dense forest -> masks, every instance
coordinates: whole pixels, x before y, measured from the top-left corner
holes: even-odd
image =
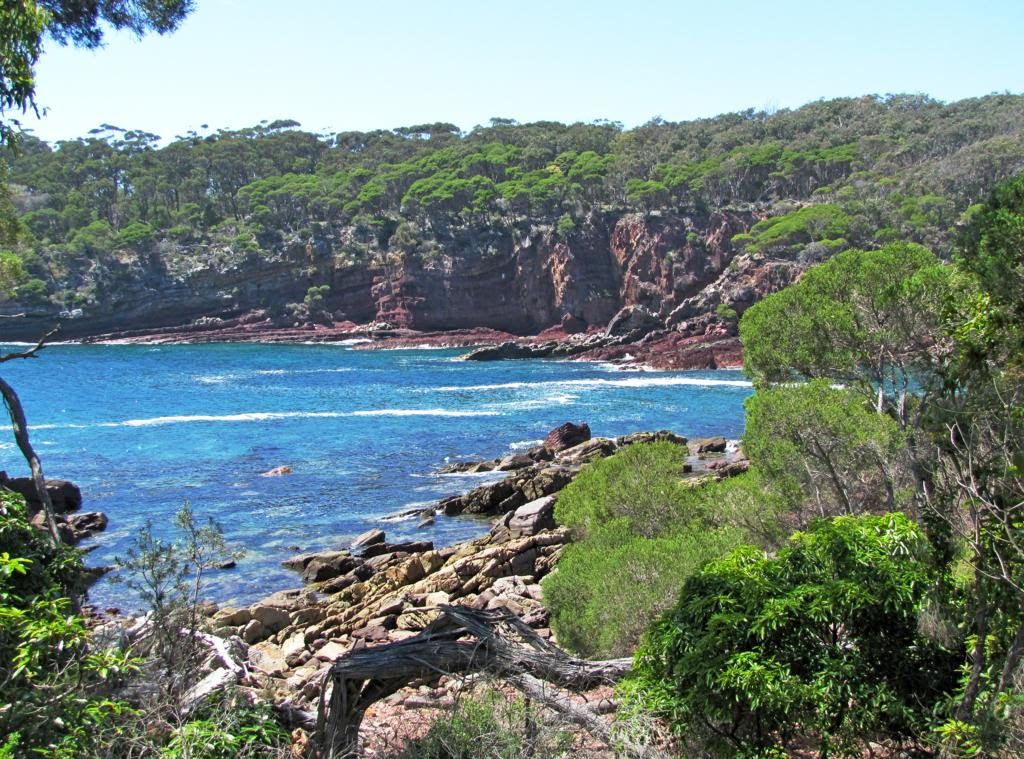
[[[452,124],[430,124],[370,132],[311,134],[291,120],[235,131],[193,133],[162,141],[157,135],[105,125],[86,137],[50,145],[27,135],[7,158],[9,201],[20,218],[20,241],[5,253],[5,266],[21,264],[13,309],[53,314],[60,309],[82,308],[85,314],[115,313],[121,303],[183,287],[193,295],[205,285],[217,290],[187,318],[265,308],[280,315],[291,300],[322,305],[324,317],[368,321],[383,310],[370,302],[355,306],[342,292],[359,286],[360,272],[416,271],[443,278],[512,256],[540,234],[550,246],[563,241],[582,267],[600,267],[616,221],[635,214],[662,225],[680,227],[685,238],[664,254],[669,258],[708,241],[708,217],[732,212],[747,231],[731,235],[721,244],[762,261],[764,257],[821,260],[850,246],[873,248],[894,240],[920,241],[947,256],[957,227],[969,217],[995,184],[1024,168],[1024,97],[1004,94],[945,104],[920,95],[868,96],[815,102],[795,110],[749,111],[676,124],[656,119],[632,130],[613,122],[520,124],[508,118],[463,133]],[[275,280],[249,291],[243,285],[274,261],[290,274],[295,286]],[[596,282],[578,300],[598,300],[622,284],[620,279]],[[413,319],[406,326],[470,326],[449,316]],[[512,329],[537,331],[558,318],[545,315]],[[212,283],[202,279],[203,272],[235,272]],[[289,317],[309,318],[293,301]],[[602,310],[588,321],[607,320]]]

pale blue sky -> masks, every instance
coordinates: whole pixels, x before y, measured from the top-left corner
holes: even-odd
[[[946,101],[1001,91],[1024,92],[1024,0],[908,0],[832,2],[717,0],[692,1],[517,0],[501,3],[459,0],[352,2],[343,0],[197,0],[197,9],[176,33],[164,37],[111,34],[105,49],[85,51],[48,44],[38,67],[37,100],[49,111],[43,120],[23,119],[44,140],[78,137],[102,122],[150,131],[167,138],[201,126],[239,128],[267,119],[294,118],[311,131],[367,130],[438,121],[450,121],[467,130],[493,116],[532,120],[587,121],[604,118],[634,126],[654,116],[682,120],[748,108],[795,107],[818,98],[902,92],[925,93]]]

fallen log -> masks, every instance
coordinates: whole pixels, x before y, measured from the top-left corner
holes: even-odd
[[[506,610],[476,610],[461,606],[440,606],[442,615],[416,636],[390,644],[351,651],[333,664],[322,686],[313,751],[318,759],[346,759],[357,755],[359,729],[367,708],[417,679],[485,672],[503,678],[546,706],[562,714],[604,742],[612,740],[608,727],[595,712],[543,687],[545,682],[575,691],[617,681],[631,670],[631,659],[589,661],[573,657],[547,641]],[[626,756],[654,756],[646,747],[618,747]]]

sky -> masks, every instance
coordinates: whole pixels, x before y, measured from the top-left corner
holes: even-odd
[[[469,130],[493,117],[571,122],[608,119],[632,128],[657,116],[674,122],[739,110],[793,108],[821,98],[893,93],[924,93],[947,102],[997,92],[1024,93],[1024,0],[860,0],[856,2],[773,0],[635,0],[624,2],[563,0],[496,2],[488,0],[369,0],[196,0],[196,9],[176,32],[165,36],[113,33],[99,51],[64,48],[48,40],[37,68],[37,103],[47,110],[42,121],[26,115],[22,123],[45,141],[75,138],[104,123],[159,134],[165,141],[192,130],[247,127],[264,120],[295,119],[309,131],[326,133],[386,128],[442,121]]]

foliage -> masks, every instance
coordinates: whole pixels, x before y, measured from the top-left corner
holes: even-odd
[[[103,697],[103,689],[133,669],[134,662],[122,652],[92,648],[82,618],[72,613],[67,593],[81,590],[81,562],[79,552],[65,546],[53,547],[42,532],[31,527],[22,497],[4,490],[0,494],[0,686],[7,706],[0,710],[0,735],[8,736],[18,731],[10,747],[17,748],[20,755],[71,740],[84,749],[92,744],[88,736],[122,709],[122,705]]]
[[[572,743],[572,735],[557,725],[550,726],[543,723],[543,714],[520,697],[511,700],[498,690],[486,690],[459,700],[450,713],[436,720],[425,735],[410,742],[401,756],[410,759],[521,759],[534,756],[567,756]]]
[[[93,48],[100,46],[105,28],[128,29],[140,35],[149,30],[164,33],[176,28],[192,8],[192,0],[117,0],[85,3],[66,0],[16,0],[4,3],[0,11],[0,116],[8,119],[0,121],[0,145],[8,141],[15,135],[6,113],[12,110],[36,109],[34,70],[46,33],[62,45],[70,42],[78,46]]]
[[[878,411],[890,411],[903,427],[913,411],[915,388],[930,386],[944,349],[939,333],[943,307],[950,292],[950,271],[931,252],[916,244],[896,243],[874,251],[848,250],[809,270],[799,282],[760,301],[745,312],[739,328],[744,347],[744,366],[757,384],[786,381],[796,377],[829,379],[842,382],[875,402]]]
[[[560,493],[555,506],[555,519],[559,524],[573,528],[582,537],[598,526],[622,518],[633,534],[651,538],[659,534],[668,522],[681,523],[699,515],[690,512],[699,503],[699,499],[687,498],[690,488],[682,482],[686,452],[686,448],[670,442],[652,442],[632,445],[610,457],[601,459],[584,468],[576,479]]]
[[[650,621],[671,604],[685,579],[709,559],[716,558],[741,542],[739,532],[728,529],[688,529],[658,537],[648,538],[636,535],[622,517],[591,531],[585,540],[569,545],[564,551],[556,570],[542,581],[544,601],[551,614],[551,624],[561,645],[585,657],[610,657],[630,655]]]
[[[585,656],[622,656],[632,651],[648,623],[671,604],[684,580],[707,561],[720,556],[746,539],[770,546],[778,541],[777,512],[780,500],[766,489],[756,473],[694,487],[681,479],[685,448],[669,442],[634,444],[610,457],[589,464],[558,496],[555,509],[556,522],[572,527],[579,539],[565,549],[556,571],[542,581],[545,603],[551,614],[551,623],[561,644]]]
[[[744,450],[779,491],[785,493],[791,509],[797,517],[797,526],[806,526],[810,518],[870,512],[889,511],[905,506],[913,487],[904,453],[907,442],[894,420],[868,407],[861,396],[849,390],[832,386],[828,380],[814,380],[809,383],[780,386],[760,390],[746,401],[747,420],[744,438]]]
[[[936,581],[924,535],[916,525],[899,513],[879,516],[839,517],[814,523],[807,532],[796,532],[774,558],[747,546],[709,565],[686,581],[677,605],[652,627],[636,659],[636,674],[626,688],[628,698],[669,718],[681,733],[707,740],[709,747],[724,755],[759,754],[774,747],[784,750],[810,739],[820,743],[822,754],[861,755],[867,741],[913,741],[924,730],[930,712],[954,685],[960,651],[946,651],[919,633],[918,614]]]
[[[38,242],[49,292],[85,291],[95,278],[94,262],[116,270],[123,249],[146,249],[151,240],[177,241],[157,251],[167,267],[187,269],[197,252],[232,246],[241,262],[250,251],[278,254],[313,230],[354,261],[386,252],[394,229],[407,224],[406,253],[449,249],[469,258],[493,249],[487,238],[527,232],[535,223],[553,227],[564,240],[587,217],[611,221],[632,210],[697,218],[727,207],[753,212],[759,220],[748,233],[734,235],[731,242],[751,255],[820,260],[846,247],[870,247],[899,238],[927,244],[944,255],[954,237],[956,220],[1002,180],[1024,165],[1024,97],[995,95],[948,105],[915,96],[828,100],[772,115],[748,112],[689,122],[648,124],[626,132],[617,123],[494,122],[463,134],[449,124],[324,135],[304,131],[293,121],[182,135],[161,147],[155,134],[105,125],[83,138],[49,145],[27,135],[20,140],[20,155],[8,157],[17,211]],[[109,223],[111,239],[77,240],[70,257],[64,246],[98,220]],[[116,288],[99,296],[116,299]]]
[[[243,697],[229,694],[210,703],[193,718],[174,731],[158,755],[165,759],[189,759],[196,756],[205,759],[226,759],[266,757],[280,757],[290,754],[290,736],[277,722],[267,704],[250,705]]]

